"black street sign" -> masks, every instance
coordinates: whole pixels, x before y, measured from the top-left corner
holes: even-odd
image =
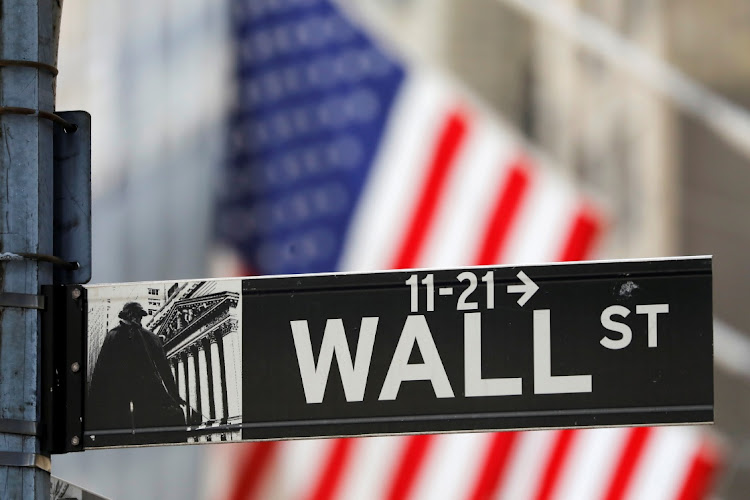
[[[643,261],[618,261],[509,267],[478,267],[447,270],[412,270],[357,274],[337,274],[86,286],[87,349],[80,368],[85,385],[83,447],[310,437],[712,422],[713,418],[713,372],[711,258],[701,257]]]

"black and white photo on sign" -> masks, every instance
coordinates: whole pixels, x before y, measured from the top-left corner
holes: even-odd
[[[145,444],[156,441],[187,442],[240,440],[239,424],[242,420],[242,378],[241,279],[179,282],[147,282],[122,285],[97,285],[87,287],[88,305],[87,393],[85,426],[88,446],[101,446],[125,444]],[[146,429],[158,429],[159,438]]]
[[[54,476],[50,476],[50,500],[107,500],[106,498],[91,492]]]
[[[68,483],[53,476],[50,476],[50,500],[83,500],[83,491],[79,488]]]

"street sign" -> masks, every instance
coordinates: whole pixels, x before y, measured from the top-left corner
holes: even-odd
[[[275,439],[311,437],[712,422],[713,415],[711,258],[701,257],[642,261],[619,261],[507,267],[478,267],[447,270],[411,270],[358,274],[337,274],[86,286],[86,354],[77,367],[85,384],[83,448],[169,443]]]

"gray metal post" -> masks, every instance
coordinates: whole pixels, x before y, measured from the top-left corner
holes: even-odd
[[[52,254],[52,209],[53,197],[52,174],[52,122],[36,114],[20,114],[17,110],[0,114],[0,252]],[[0,307],[0,423],[7,432],[0,434],[0,451],[10,452],[3,456],[20,457],[17,465],[0,465],[0,498],[17,499],[49,499],[50,483],[49,473],[37,467],[19,466],[27,458],[40,453],[39,438],[31,432],[16,433],[7,423],[39,422],[40,418],[40,314],[38,310],[14,307]],[[56,66],[62,0],[1,0],[0,5],[0,59],[4,61],[0,66],[0,107],[25,108],[47,112],[54,111],[55,81],[51,69],[10,64],[6,61],[31,61]],[[40,285],[52,282],[51,264],[25,260],[4,262],[0,266],[0,292],[39,295]],[[11,458],[2,460],[7,464],[15,461]]]

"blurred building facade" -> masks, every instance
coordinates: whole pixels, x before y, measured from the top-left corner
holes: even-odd
[[[204,263],[210,238],[210,208],[218,163],[221,157],[226,102],[232,94],[228,76],[227,22],[226,3],[203,0],[150,2],[142,0],[124,3],[115,0],[83,1],[68,4],[63,12],[65,29],[61,35],[60,72],[58,83],[58,109],[85,108],[93,118],[92,146],[94,213],[94,277],[95,281],[144,280],[199,277],[208,273]]]
[[[750,182],[750,163],[694,118],[688,118],[651,90],[622,75],[615,67],[525,16],[503,0],[349,0],[343,3],[377,26],[414,57],[426,59],[453,72],[489,105],[517,126],[602,201],[616,223],[598,253],[605,258],[648,257],[683,254],[715,255],[715,314],[743,331],[750,331],[750,320],[744,312],[750,289],[744,257],[750,247],[749,198],[744,194]],[[211,201],[223,147],[224,112],[233,92],[229,76],[226,2],[206,0],[160,1],[81,0],[65,4],[59,62],[58,109],[87,109],[93,116],[94,210],[94,282],[207,277],[211,235]],[[691,76],[740,104],[750,105],[750,5],[741,0],[685,1],[559,0],[566,7],[587,12],[653,54],[667,59]],[[187,498],[196,496],[194,488],[168,487],[187,472],[200,468],[201,449],[172,449],[93,452],[54,460],[61,476],[117,498]],[[726,498],[740,498],[750,487],[747,471],[750,449],[746,423],[750,418],[750,385],[746,380],[717,371],[716,398],[718,426],[737,446],[720,492]],[[126,464],[141,462],[129,482],[120,465],[105,469],[106,462]],[[157,462],[174,474],[153,468]]]
[[[84,0],[66,3],[63,13],[57,96],[57,109],[85,109],[92,114],[93,214],[93,283],[204,277],[209,273],[206,258],[209,246],[212,191],[221,155],[226,101],[231,94],[227,72],[227,4],[210,0],[158,1]],[[201,446],[169,447],[142,449],[99,450],[53,458],[55,472],[106,497],[118,499],[180,499],[201,497],[197,487],[205,454]],[[145,308],[158,310],[167,303],[167,290],[161,290]],[[119,309],[111,308],[108,321],[117,323]]]
[[[747,194],[750,183],[750,158],[741,155],[699,121],[675,111],[675,131],[680,181],[680,221],[679,250],[686,254],[714,254],[714,315],[746,333],[750,331],[750,317],[747,313],[747,304],[750,299],[750,269],[745,258],[750,252],[750,198]],[[736,0],[721,0],[708,3],[695,0],[682,1],[668,0],[665,4],[665,31],[668,57],[685,72],[744,108],[750,109],[750,3]],[[750,440],[747,435],[750,418],[750,386],[747,379],[721,370],[715,370],[716,423],[719,429],[729,437],[732,444],[732,458],[724,478],[721,491],[729,498],[743,498],[750,489]]]

